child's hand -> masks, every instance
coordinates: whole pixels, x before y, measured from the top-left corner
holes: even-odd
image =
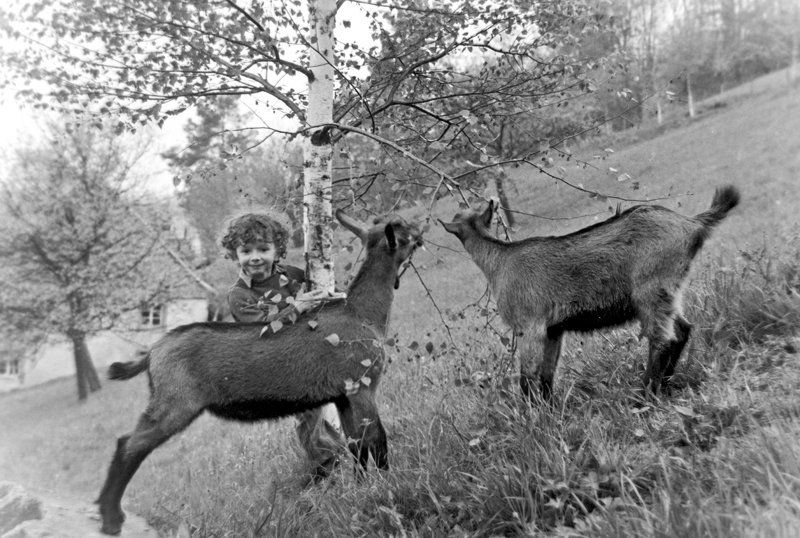
[[[342,299],[346,299],[347,295],[343,292],[333,292],[329,293],[324,290],[318,289],[307,292],[301,292],[295,297],[294,306],[298,313],[302,313],[311,309],[327,301]]]
[[[259,299],[256,306],[260,309],[271,314],[273,313],[277,313],[278,305],[282,299],[281,295],[273,290],[267,290]]]

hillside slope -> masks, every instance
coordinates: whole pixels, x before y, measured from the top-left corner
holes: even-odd
[[[729,105],[712,109],[688,126],[669,131],[658,137],[607,154],[603,148],[583,148],[575,151],[575,161],[566,165],[567,181],[604,194],[640,199],[666,198],[656,203],[684,213],[697,213],[706,207],[717,184],[731,183],[739,187],[743,195],[743,203],[727,224],[718,231],[723,240],[735,240],[738,244],[774,235],[799,222],[793,202],[800,199],[800,93],[784,86],[760,94],[750,99],[732,99]],[[565,217],[594,213],[616,205],[617,200],[599,201],[528,168],[512,170],[514,210],[552,217]],[[564,233],[595,221],[592,217],[567,222],[528,218],[522,219],[520,236],[533,233]],[[623,173],[632,177],[624,182],[616,181]],[[623,201],[623,208],[636,202]],[[640,189],[632,190],[637,181]]]

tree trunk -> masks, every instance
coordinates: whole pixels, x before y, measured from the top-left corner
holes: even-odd
[[[306,277],[312,289],[334,290],[334,277],[332,251],[332,208],[331,204],[332,184],[332,163],[333,149],[328,128],[316,128],[304,146],[303,197],[304,214],[303,223],[306,264]],[[336,0],[309,0],[311,29],[310,42],[312,47],[310,63],[313,77],[309,84],[307,119],[309,126],[313,127],[331,123],[333,118],[334,74],[335,57],[333,36],[335,27]]]
[[[506,191],[504,181],[507,177],[503,171],[494,174],[494,179],[496,191],[500,202],[500,204],[503,209],[502,213],[505,218],[506,223],[509,227],[513,227],[515,224],[515,218],[512,212]]]
[[[691,74],[687,73],[686,81],[687,93],[687,98],[689,114],[690,118],[694,118],[696,114],[694,103],[694,99],[692,86],[691,81]]]
[[[71,331],[68,335],[73,344],[73,353],[76,370],[76,377],[78,393],[78,399],[82,401],[86,400],[89,393],[97,391],[101,388],[100,380],[90,354],[86,341],[86,333],[79,331]]]
[[[797,25],[800,25],[800,8],[795,4],[795,10],[794,17],[796,24],[792,31],[791,56],[788,74],[790,84],[794,84],[798,76],[798,64],[800,61],[800,45],[798,37],[798,32],[800,32]]]
[[[660,98],[656,98],[656,107],[657,125],[661,126],[663,123],[663,110],[662,103]]]
[[[509,227],[513,227],[515,223],[514,215],[513,215],[505,188],[505,180],[507,177],[502,167],[495,170],[492,176],[496,193],[502,209],[501,213],[505,219],[505,224]],[[506,156],[508,143],[509,131],[506,123],[502,122],[497,139],[495,149],[497,155],[503,160]]]

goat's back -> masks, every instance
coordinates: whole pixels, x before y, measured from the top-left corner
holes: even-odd
[[[381,337],[378,332],[363,322],[344,303],[322,307],[313,317],[316,324],[313,330],[307,318],[303,318],[293,325],[285,325],[275,333],[259,336],[265,325],[261,323],[196,323],[176,328],[155,344],[150,353],[150,374],[154,391],[196,391],[190,397],[217,403],[250,400],[257,401],[268,395],[270,399],[286,401],[309,401],[324,398],[332,399],[345,393],[345,379],[357,380],[365,376],[377,384],[383,366],[381,349],[373,342]]]
[[[603,222],[564,236],[535,237],[504,244],[494,275],[488,277],[497,281],[494,286],[500,312],[509,324],[520,328],[533,318],[544,318],[548,324],[559,323],[579,312],[612,315],[612,323],[625,321],[633,316],[635,310],[634,297],[637,291],[653,286],[674,288],[680,285],[698,248],[697,236],[703,228],[694,218],[683,216],[660,206],[636,206]]]

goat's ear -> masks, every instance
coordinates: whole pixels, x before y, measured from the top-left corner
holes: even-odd
[[[357,221],[347,215],[341,210],[337,208],[335,215],[338,221],[345,227],[353,233],[366,245],[366,243],[368,232],[366,228]]]
[[[440,219],[438,219],[440,223],[444,228],[446,231],[452,234],[458,235],[459,229],[458,223],[456,222],[445,222]]]
[[[494,200],[490,200],[488,206],[484,212],[479,216],[479,221],[483,227],[488,228],[490,227],[492,219],[495,209],[495,204]]]
[[[395,234],[394,226],[389,222],[385,227],[385,233],[390,250],[395,250],[397,247],[397,240]]]

